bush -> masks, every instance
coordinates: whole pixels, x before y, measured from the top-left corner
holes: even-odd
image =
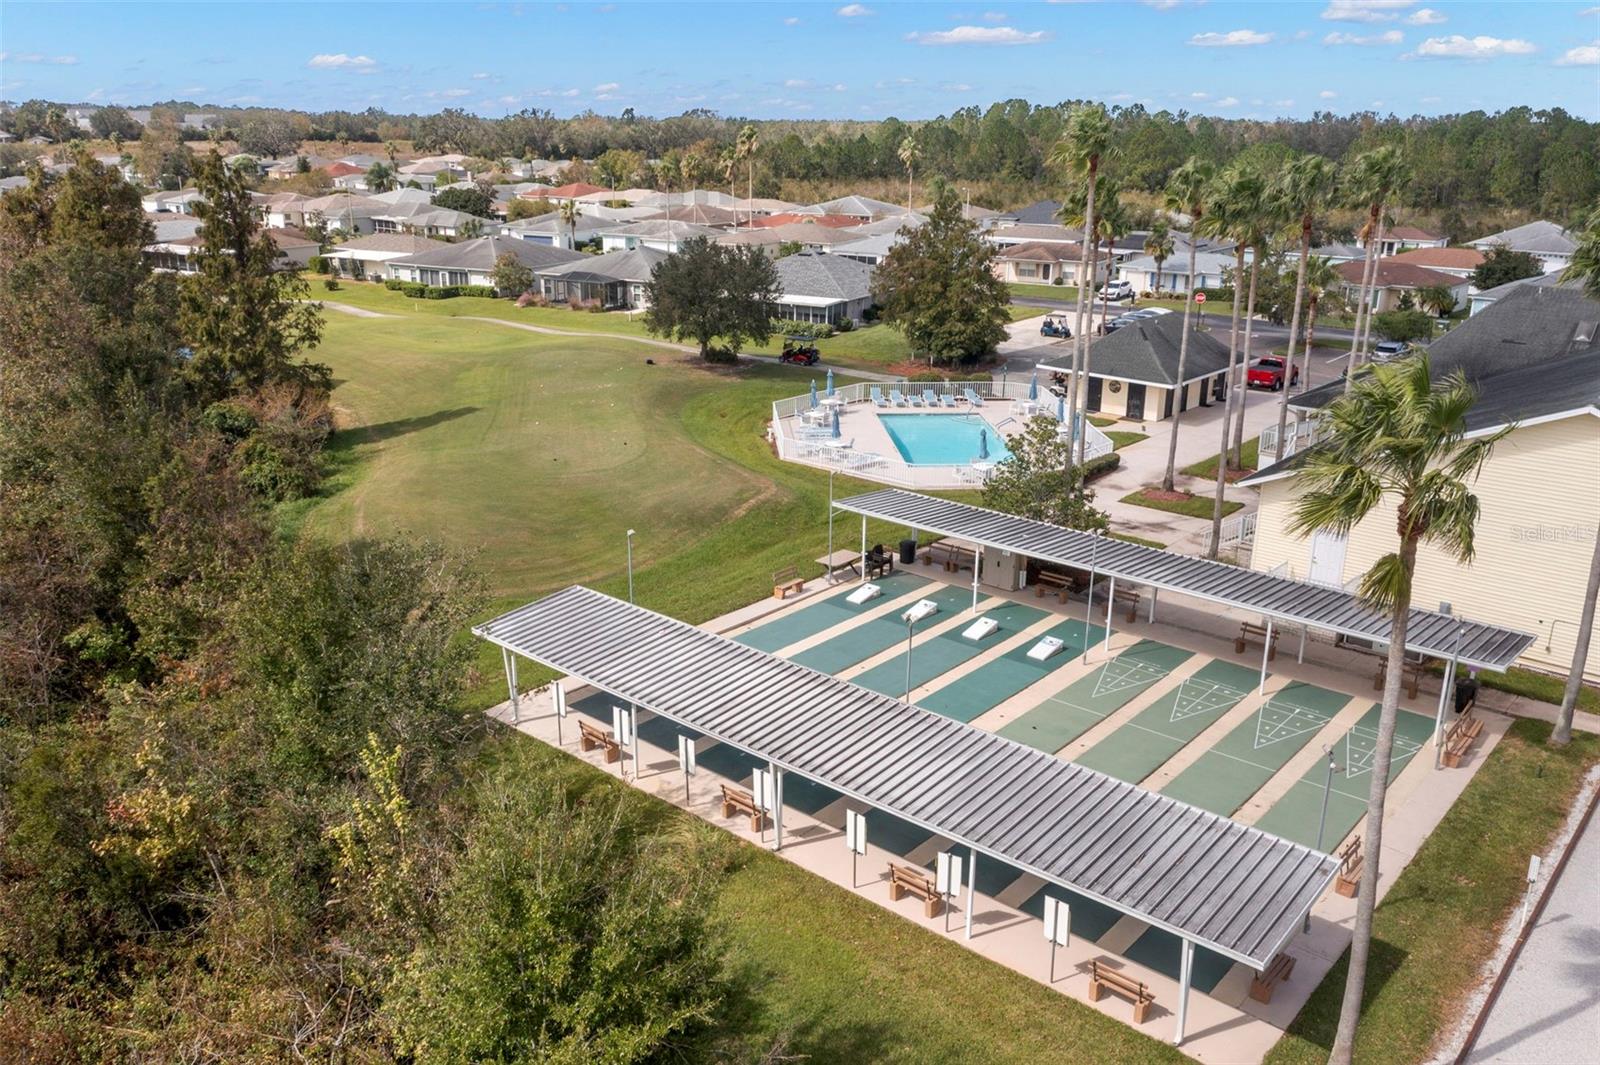
[[[403,295],[412,298],[422,298],[429,287],[419,282],[406,281],[400,283],[399,289]]]
[[[391,291],[401,291],[406,283],[398,279],[390,278],[384,280],[383,284],[385,288]]]
[[[425,286],[422,294],[426,299],[439,300],[453,298],[460,294],[460,288],[456,286]]]
[[[855,327],[855,321],[848,317],[844,317],[839,323],[837,327],[837,332],[842,333],[852,332]]]
[[[309,258],[307,265],[311,272],[320,274],[329,272],[329,267],[327,259],[321,255],[316,255]]]
[[[909,382],[943,382],[949,379],[947,376],[936,371],[921,371],[907,376],[906,380]]]
[[[1055,286],[1064,286],[1064,277],[1059,274],[1052,280],[1051,284]]]
[[[542,294],[529,291],[521,294],[515,301],[515,305],[520,308],[525,308],[530,306],[543,307],[548,306],[549,302]]]
[[[472,285],[456,286],[456,294],[462,296],[489,298],[494,298],[497,292],[492,286]]]
[[[339,289],[340,285],[337,279],[331,277],[324,280],[324,288],[329,291],[335,291]]]
[[[713,345],[706,349],[705,362],[721,364],[733,364],[737,362],[737,354],[731,349],[719,346]]]
[[[1120,454],[1114,451],[1105,455],[1099,456],[1084,463],[1083,476],[1085,482],[1094,480],[1120,467],[1121,458]]]
[[[802,322],[787,319],[773,318],[771,322],[772,331],[782,335],[800,337],[811,339],[824,339],[834,335],[835,329],[831,324]]]
[[[1375,315],[1373,321],[1375,331],[1386,339],[1405,342],[1429,339],[1433,336],[1435,325],[1433,318],[1425,312],[1414,310],[1396,310]]]

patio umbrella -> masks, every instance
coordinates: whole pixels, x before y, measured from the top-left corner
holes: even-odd
[[[827,372],[826,383],[826,394],[830,399],[835,395],[834,377],[833,370],[830,367]]]
[[[1030,380],[1030,385],[1028,393],[1028,400],[1035,403],[1038,399],[1038,390],[1037,373],[1035,371]]]
[[[1066,419],[1064,397],[1058,397],[1058,405],[1057,418],[1058,422],[1065,426]]]
[[[989,454],[986,429],[980,428],[978,460],[988,460]]]
[[[831,435],[832,439],[839,439],[841,436],[840,415],[837,406],[832,410]]]
[[[818,402],[817,386],[814,378],[810,383],[810,406],[813,410],[817,408]]]

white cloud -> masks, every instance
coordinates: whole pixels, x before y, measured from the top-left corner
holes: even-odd
[[[782,24],[792,27],[801,24],[801,18],[791,16],[784,19]]]
[[[1274,101],[1274,106],[1284,108],[1293,108],[1295,101],[1291,98],[1287,98]]]
[[[352,56],[344,53],[335,54],[316,54],[308,61],[307,66],[315,69],[346,70],[364,72],[376,69],[376,61],[365,55]]]
[[[452,88],[450,89],[442,90],[439,95],[446,98],[459,98],[464,97],[470,94],[470,90],[463,88]]]
[[[63,65],[76,65],[78,61],[77,55],[63,55],[51,56],[41,53],[22,53],[0,52],[0,62],[6,62],[28,64]]]
[[[1442,102],[1442,97],[1434,95],[1420,97],[1420,102],[1424,104],[1436,104]]]
[[[1422,8],[1405,18],[1405,22],[1410,25],[1417,26],[1437,25],[1447,21],[1446,16],[1436,10],[1429,8]]]
[[[1323,39],[1323,44],[1340,46],[1347,45],[1367,46],[1376,45],[1397,45],[1403,42],[1404,36],[1402,32],[1397,30],[1392,30],[1371,35],[1360,35],[1342,32],[1329,33]]]
[[[1041,44],[1051,39],[1054,35],[1047,31],[1024,32],[1013,27],[984,27],[967,25],[956,27],[950,30],[907,34],[906,40],[923,45],[937,46],[973,44],[1011,46]]]
[[[1482,35],[1470,38],[1462,35],[1452,35],[1444,37],[1429,38],[1422,42],[1415,53],[1407,54],[1428,58],[1452,58],[1485,59],[1506,55],[1525,55],[1537,51],[1536,47],[1528,41],[1512,38],[1505,39]]]
[[[1325,20],[1371,23],[1376,22],[1395,21],[1399,16],[1399,12],[1413,6],[1415,0],[1332,0],[1319,16]]]
[[[973,86],[966,83],[946,83],[940,86],[944,91],[963,93],[973,91]]]
[[[1580,12],[1580,16],[1587,16],[1600,15],[1600,6],[1587,8]]]
[[[847,86],[843,83],[836,83],[831,86],[832,91],[837,92],[843,92],[847,91]]]
[[[1211,32],[1199,33],[1190,38],[1188,45],[1204,47],[1235,47],[1264,45],[1272,41],[1274,34],[1245,29],[1240,29],[1225,33]]]
[[[1179,6],[1182,0],[1141,0],[1145,5],[1161,11],[1171,10]]]
[[[981,15],[981,20],[987,23],[996,24],[1008,21],[1008,15],[1002,12],[994,11],[986,11]]]
[[[836,15],[845,18],[856,18],[869,16],[875,13],[871,9],[860,3],[851,3],[836,9]]]
[[[787,79],[784,83],[784,87],[792,89],[799,89],[810,88],[813,83],[806,79]]]
[[[1600,39],[1590,44],[1573,48],[1564,53],[1560,58],[1555,61],[1555,65],[1562,66],[1600,66]]]
[[[613,82],[607,82],[595,86],[593,91],[597,93],[607,93],[614,92],[620,88],[620,84]]]
[[[1202,91],[1197,91],[1190,94],[1190,98],[1198,100],[1205,100],[1210,98],[1210,93]]]
[[[1238,106],[1239,101],[1236,97],[1228,96],[1216,101],[1215,106],[1222,108],[1229,108]]]
[[[471,75],[473,80],[485,80],[491,77],[490,73],[482,72],[476,72]]]
[[[1338,95],[1335,91],[1329,90],[1322,90],[1319,94],[1319,99],[1328,100],[1336,99]]]

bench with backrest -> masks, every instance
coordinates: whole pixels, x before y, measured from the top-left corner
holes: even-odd
[[[1099,959],[1091,960],[1089,997],[1091,1002],[1098,1001],[1107,989],[1133,1001],[1133,1020],[1136,1025],[1145,1021],[1150,1007],[1154,1002],[1154,995],[1145,984],[1104,965]]]
[[[930,918],[938,916],[942,911],[943,901],[937,890],[934,878],[924,869],[891,862],[888,867],[890,876],[889,883],[891,901],[898,901],[908,895],[924,900],[925,916]]]
[[[749,817],[751,831],[762,832],[765,826],[765,815],[758,807],[751,792],[722,783],[721,790],[722,817],[727,818],[740,815]]]
[[[1048,589],[1054,590],[1060,602],[1065,603],[1075,582],[1070,576],[1056,571],[1048,570],[1040,570],[1034,580],[1035,598],[1043,598]]]
[[[1114,606],[1126,606],[1127,610],[1126,621],[1131,624],[1137,620],[1137,611],[1141,600],[1140,593],[1134,588],[1119,586],[1114,591]]]
[[[773,584],[773,597],[780,599],[786,599],[788,595],[802,592],[805,583],[796,566],[791,565],[774,572],[772,576]]]
[[[975,556],[973,549],[944,541],[932,543],[923,557],[924,564],[930,564],[936,561],[942,562],[944,569],[949,572],[956,572],[963,568],[970,568],[974,564]]]
[[[1248,994],[1252,999],[1264,1003],[1270,1003],[1275,987],[1279,984],[1287,981],[1293,973],[1295,965],[1295,957],[1280,952],[1263,971],[1252,978]]]
[[[1248,643],[1263,643],[1267,638],[1267,630],[1265,625],[1250,622],[1241,623],[1240,632],[1234,642],[1235,652],[1241,654],[1245,652]],[[1271,642],[1267,649],[1268,661],[1274,661],[1279,634],[1275,629],[1271,636]]]
[[[1364,858],[1361,848],[1361,837],[1355,837],[1338,854],[1340,865],[1335,881],[1335,892],[1345,897],[1355,897],[1358,891],[1364,863]]]
[[[621,746],[615,738],[611,730],[605,729],[586,721],[579,721],[580,749],[586,751],[598,749],[605,750],[605,763],[612,763],[621,759]]]
[[[1402,686],[1408,696],[1415,699],[1418,695],[1423,669],[1421,663],[1407,662],[1403,664],[1402,675]],[[1387,657],[1379,661],[1374,677],[1373,690],[1379,690],[1383,687],[1387,672]]]
[[[1469,710],[1457,719],[1447,731],[1441,760],[1444,766],[1451,768],[1459,767],[1483,729],[1483,720]]]

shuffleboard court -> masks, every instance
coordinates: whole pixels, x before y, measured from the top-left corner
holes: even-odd
[[[967,623],[924,640],[915,641],[911,657],[911,688],[917,688],[1046,618],[1046,611],[1018,603],[1002,602],[983,611],[980,617],[994,620],[999,627],[981,640],[966,639],[962,634]],[[903,654],[853,677],[853,683],[885,695],[900,697],[906,692],[906,662]]]
[[[773,619],[751,629],[735,638],[737,642],[768,652],[773,652],[815,635],[865,612],[882,607],[888,601],[921,589],[931,583],[928,579],[909,573],[897,573],[872,582],[882,588],[882,595],[858,606],[847,601],[848,595],[861,585],[853,583],[819,601],[792,611],[782,611]]]
[[[900,620],[900,611],[893,611],[886,615],[867,620],[828,640],[793,656],[792,660],[813,669],[835,674],[906,640],[906,623]],[[970,588],[946,585],[923,596],[939,604],[940,612],[923,623],[924,628],[948,621],[952,615],[962,613],[971,603]]]
[[[1075,759],[1084,766],[1135,783],[1145,778],[1246,697],[1259,680],[1257,672],[1234,663],[1213,660],[1180,682],[1176,690],[1161,696],[1149,707]]]
[[[1000,735],[1048,752],[1057,751],[1141,693],[1166,678],[1169,673],[1192,656],[1192,652],[1147,640],[1143,640],[1000,729]]]
[[[1054,655],[1042,661],[1029,660],[1027,653],[1039,640],[1031,640],[925,696],[918,704],[925,709],[965,722],[969,722],[1074,660],[1085,651],[1085,631],[1093,642],[1104,638],[1104,628],[1097,626],[1087,628],[1082,621],[1068,620],[1047,630],[1039,639],[1049,636],[1061,640],[1064,646]]]
[[[1174,979],[1180,977],[1180,939],[1170,932],[1152,927],[1140,936],[1122,955],[1127,959]],[[1194,951],[1191,973],[1191,984],[1194,989],[1203,993],[1210,993],[1235,964],[1232,960],[1198,945]]]
[[[1332,748],[1337,766],[1328,798],[1327,823],[1322,842],[1329,847],[1344,837],[1365,813],[1376,744],[1380,707],[1375,705]],[[1320,760],[1265,813],[1256,827],[1305,845],[1315,845],[1327,772],[1325,760]],[[1401,709],[1397,713],[1395,740],[1390,760],[1391,780],[1430,742],[1434,726],[1433,718]]]
[[[1232,730],[1161,790],[1165,795],[1229,817],[1320,731],[1350,700],[1350,696],[1295,681],[1271,697],[1257,712]]]

